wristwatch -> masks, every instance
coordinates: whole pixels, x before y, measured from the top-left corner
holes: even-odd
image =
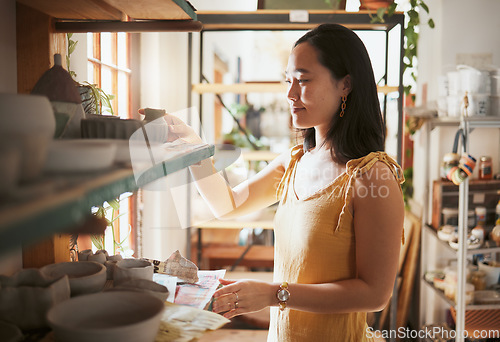
[[[288,284],[287,282],[283,282],[277,292],[277,298],[279,302],[280,310],[282,311],[286,308],[287,302],[290,297],[290,293],[288,289]]]

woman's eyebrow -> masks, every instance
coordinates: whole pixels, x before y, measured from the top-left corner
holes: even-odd
[[[310,71],[306,69],[300,68],[302,69],[296,69],[292,72],[290,73],[298,73],[305,74],[310,73]],[[291,74],[285,70],[285,75]]]

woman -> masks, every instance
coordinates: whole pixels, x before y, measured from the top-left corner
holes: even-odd
[[[274,282],[220,280],[224,286],[214,294],[213,310],[229,318],[271,306],[271,320],[268,341],[366,341],[367,337],[366,313],[383,309],[390,298],[397,270],[403,223],[403,201],[399,183],[403,182],[401,168],[384,153],[384,130],[371,63],[364,45],[355,33],[339,24],[324,24],[307,33],[296,42],[290,55],[286,71],[287,95],[294,126],[303,132],[304,142],[277,158],[253,178],[231,190],[215,172],[211,160],[206,160],[190,169],[201,193],[218,217],[227,217],[248,213],[279,201],[275,222],[275,245]],[[172,117],[171,133],[191,142],[201,142],[190,128]]]

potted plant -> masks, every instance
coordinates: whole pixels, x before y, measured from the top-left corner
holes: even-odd
[[[114,98],[114,95],[107,94],[95,84],[90,83],[85,81],[81,83],[77,82],[79,91],[82,99],[82,105],[86,114],[96,114],[101,115],[106,111],[113,115],[114,115],[111,102]],[[77,45],[78,41],[72,40],[72,33],[67,33],[68,49],[68,53],[66,57],[67,67],[68,71],[74,80],[77,75],[75,72],[70,69],[70,57]]]

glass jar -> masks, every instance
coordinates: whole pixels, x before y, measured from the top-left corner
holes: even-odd
[[[474,286],[475,290],[478,291],[485,290],[486,286],[486,281],[485,276],[486,278],[486,274],[484,271],[480,270],[476,271],[475,271],[472,273],[471,282]]]
[[[491,157],[487,156],[482,156],[480,157],[479,170],[479,179],[485,180],[492,179],[493,174],[492,169],[492,161]]]

